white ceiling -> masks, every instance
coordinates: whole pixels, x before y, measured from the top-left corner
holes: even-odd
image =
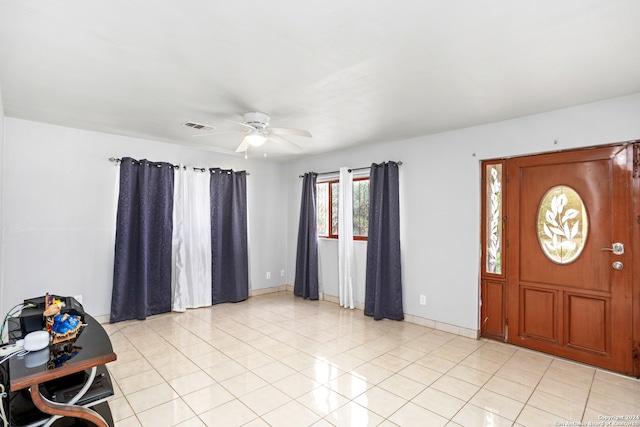
[[[294,155],[273,144],[250,150],[249,155],[285,160],[359,145],[398,140],[512,118],[640,92],[640,0],[408,0],[404,1],[328,0],[312,2],[296,0],[181,1],[153,0],[1,0],[0,5],[0,88],[7,116],[72,127],[233,152],[242,139],[241,133],[192,138],[193,132],[181,124],[188,120],[214,125],[221,129],[239,129],[227,120],[240,121],[247,110],[270,113],[272,126],[308,129],[314,138],[288,137],[305,150]]]

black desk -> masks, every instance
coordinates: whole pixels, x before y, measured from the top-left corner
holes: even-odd
[[[84,406],[67,404],[61,391],[54,401],[48,400],[47,391],[64,388],[64,383],[75,382],[79,375],[88,376],[89,380],[94,381],[90,373],[96,373],[101,366],[100,377],[108,379],[108,374],[103,365],[117,359],[105,329],[92,317],[85,314],[84,322],[86,326],[82,327],[77,337],[66,342],[51,345],[45,349],[22,356],[14,356],[9,360],[10,419],[15,419],[22,412],[26,410],[24,400],[19,398],[27,389],[31,401],[35,408],[31,407],[31,416],[40,416],[43,420],[50,416],[74,417],[70,419],[62,418],[56,421],[52,426],[83,425],[96,425],[102,427],[112,427],[113,423],[108,405],[105,401],[91,408],[91,401]],[[12,425],[23,425],[12,421]],[[107,391],[114,394],[112,389]],[[27,425],[32,424],[31,420]]]

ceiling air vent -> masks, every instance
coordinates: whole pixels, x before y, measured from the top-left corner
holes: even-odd
[[[194,122],[188,121],[182,124],[184,125],[184,126],[201,131],[210,131],[216,129],[212,126],[210,126]]]

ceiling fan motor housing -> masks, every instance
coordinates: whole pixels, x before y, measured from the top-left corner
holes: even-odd
[[[244,114],[243,117],[245,124],[255,128],[255,129],[259,129],[263,130],[269,125],[270,116],[264,113],[258,112],[250,112]]]

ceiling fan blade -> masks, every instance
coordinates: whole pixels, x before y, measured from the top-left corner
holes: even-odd
[[[306,137],[312,137],[312,135],[308,131],[300,129],[280,128],[272,127],[267,128],[273,133],[275,134],[288,135],[294,135]]]
[[[241,143],[235,151],[236,152],[245,152],[247,149],[249,144],[246,138],[244,138]]]
[[[210,132],[198,134],[194,134],[190,136],[197,137],[203,136],[216,135],[230,133],[236,133],[240,132],[242,133],[246,131],[236,130],[230,130],[230,131]]]
[[[284,138],[272,133],[268,137],[268,139],[281,146],[293,152],[294,152],[298,153],[303,151],[303,148]]]
[[[231,123],[237,124],[242,126],[247,127],[251,129],[255,129],[254,127],[245,123],[235,121],[227,119],[224,119],[227,121]]]

